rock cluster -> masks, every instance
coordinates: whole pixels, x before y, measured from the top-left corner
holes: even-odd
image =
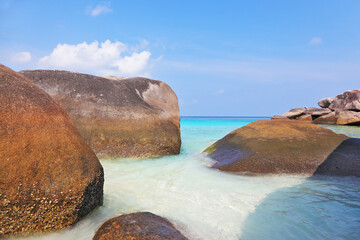
[[[116,217],[111,219],[102,224],[102,225],[97,231],[92,240],[111,240],[115,239],[124,240],[132,240],[136,239],[149,240],[186,240],[187,238],[182,235],[167,219],[163,218],[148,212],[139,212]]]
[[[162,82],[145,78],[119,78],[112,76],[106,78],[66,71],[48,70],[27,70],[19,72],[32,80],[38,86],[45,91],[66,110],[80,134],[95,152],[98,156],[105,157],[154,157],[169,154],[179,154],[181,142],[180,135],[180,117],[177,96],[168,85]]]
[[[63,108],[59,105],[45,92],[36,86],[32,81],[0,64],[0,216],[0,238],[4,235],[16,233],[24,233],[50,231],[67,227],[75,223],[95,208],[103,204],[103,184],[104,178],[103,169],[95,154],[81,137]]]
[[[277,174],[281,173],[290,174],[317,174],[343,176],[360,176],[360,143],[359,139],[350,139],[344,135],[334,133],[330,130],[311,123],[295,120],[286,120],[264,120],[253,122],[228,134],[205,150],[211,158],[215,160],[213,167],[225,171],[246,174]]]
[[[321,108],[308,107],[291,109],[291,110],[281,115],[277,115],[273,116],[273,119],[295,119],[305,121],[312,121],[313,123],[320,124],[343,125],[360,125],[360,90],[350,90],[352,91],[347,91],[334,97],[322,99],[317,103]]]

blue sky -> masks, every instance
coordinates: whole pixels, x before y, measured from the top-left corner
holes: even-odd
[[[347,90],[360,88],[360,1],[319,1],[315,0],[309,1],[186,1],[155,1],[86,1],[0,0],[0,62],[16,70],[31,69],[63,69],[98,75],[145,76],[164,81],[170,85],[178,95],[181,115],[239,116],[268,116],[285,112],[290,108],[308,106],[316,106],[319,99],[336,95]]]

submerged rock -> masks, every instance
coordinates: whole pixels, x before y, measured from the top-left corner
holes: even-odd
[[[182,235],[167,219],[163,218],[148,212],[139,212],[120,216],[111,219],[105,222],[97,231],[93,239],[94,240],[111,240],[115,239],[124,240],[132,240],[136,239],[149,240],[186,240],[187,238]]]
[[[295,120],[261,120],[249,124],[232,132],[209,147],[205,150],[211,158],[216,161],[213,167],[224,171],[249,174],[276,174],[280,173],[291,174],[313,174],[317,169],[340,144],[348,138],[344,135],[337,134],[328,129],[318,126],[314,124]],[[349,148],[354,154],[359,150],[353,147]],[[341,161],[340,157],[337,161]],[[325,170],[322,174],[326,174]],[[345,166],[348,163],[344,162]]]
[[[81,137],[64,110],[51,97],[22,75],[0,64],[0,189],[0,235],[15,233],[24,233],[48,231],[59,229],[72,225],[98,206],[102,205],[103,197],[103,170],[101,165],[94,153]]]
[[[151,157],[179,153],[181,144],[180,135],[180,118],[177,97],[170,87],[163,82],[144,78],[129,78],[125,79],[113,77],[106,78],[65,71],[34,70],[21,72],[53,97],[60,105],[66,109],[71,119],[85,140],[99,156],[106,157]]]

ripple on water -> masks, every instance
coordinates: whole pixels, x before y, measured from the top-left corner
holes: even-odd
[[[243,227],[243,233],[240,239],[360,239],[360,179],[349,177],[344,178],[334,177],[312,177],[298,185],[287,188],[280,189],[270,194],[245,221]]]

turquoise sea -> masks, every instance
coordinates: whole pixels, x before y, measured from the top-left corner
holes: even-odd
[[[229,132],[261,118],[182,117],[181,122],[182,150],[180,155],[149,159],[100,159],[105,171],[104,205],[93,212],[73,227],[57,233],[26,237],[20,239],[92,239],[96,230],[105,220],[121,214],[142,211],[149,211],[169,219],[190,239],[212,240],[231,239],[257,240],[272,239],[360,239],[360,178],[350,177],[314,177],[281,175],[256,177],[235,175],[208,168],[212,164],[211,160],[201,153],[205,148],[224,136]],[[343,133],[353,137],[360,137],[360,127],[351,127],[325,126],[338,133]]]

